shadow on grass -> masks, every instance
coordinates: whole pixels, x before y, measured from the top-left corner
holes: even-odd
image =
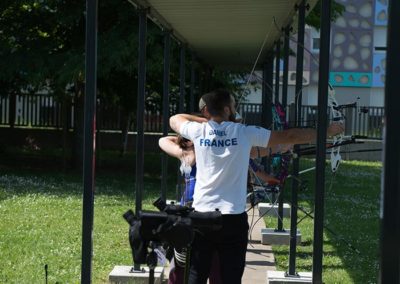
[[[0,171],[2,168],[17,169],[22,169],[33,170],[37,169],[53,171],[76,172],[80,167],[73,164],[69,153],[65,154],[62,149],[44,149],[34,150],[21,147],[8,147],[0,152]],[[97,152],[96,159],[96,171],[115,172],[123,172],[135,174],[136,168],[136,153],[132,151],[126,153],[122,156],[119,151],[104,150]],[[144,152],[144,159],[143,168],[145,175],[158,176],[161,174],[162,162],[161,164],[163,154],[160,149],[160,152]],[[178,160],[174,158],[168,157],[168,171],[176,173],[178,168]],[[78,162],[77,165],[82,164]]]
[[[0,159],[0,201],[15,196],[31,194],[41,194],[56,195],[60,197],[75,195],[82,196],[83,190],[83,175],[82,170],[70,169],[66,171],[62,169],[62,158],[58,152],[42,153],[44,155],[38,155],[40,153],[20,152],[15,159]],[[95,196],[103,195],[108,196],[118,196],[122,198],[135,199],[135,193],[136,183],[135,154],[129,153],[122,157],[116,152],[108,152],[103,154],[101,166],[96,166],[95,179]],[[145,159],[143,167],[144,174],[143,181],[143,199],[153,201],[161,195],[161,155],[158,153],[145,153],[144,157]],[[175,196],[178,163],[177,159],[169,158],[167,172],[169,176],[167,180],[168,186],[167,197],[171,198]]]
[[[381,167],[379,163],[351,162],[342,163],[334,179],[327,165],[325,195],[325,206],[324,223],[330,230],[324,229],[323,277],[327,270],[336,269],[344,269],[351,278],[351,283],[376,283],[378,272],[379,232],[379,200]],[[310,181],[308,189],[299,195],[299,200],[303,206],[314,209],[314,185]],[[301,251],[296,254],[299,260],[308,258],[312,260],[312,248],[313,243],[311,239],[306,239],[301,246],[302,250],[310,248],[310,252]],[[303,263],[295,267],[300,270],[305,269],[311,272],[312,266]],[[329,255],[340,257],[341,264],[330,263]],[[315,173],[310,173],[306,179],[315,180]],[[286,252],[281,251],[273,252],[278,256]],[[325,283],[330,283],[327,278]],[[286,200],[290,200],[289,195]]]

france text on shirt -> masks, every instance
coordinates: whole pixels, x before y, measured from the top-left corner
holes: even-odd
[[[207,146],[212,147],[224,147],[233,146],[237,146],[238,144],[237,138],[232,138],[230,139],[200,139],[200,146],[207,147]]]

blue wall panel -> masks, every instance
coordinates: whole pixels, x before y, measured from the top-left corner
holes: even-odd
[[[378,26],[387,26],[388,12],[388,5],[387,0],[375,0],[375,25]]]
[[[332,86],[336,86],[357,87],[371,87],[372,83],[372,73],[360,72],[330,72],[330,79],[329,79]]]
[[[386,54],[384,53],[374,53],[373,58],[373,84],[371,84],[375,87],[384,87],[385,77],[386,58]]]

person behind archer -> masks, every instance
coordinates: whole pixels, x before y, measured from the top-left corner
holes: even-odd
[[[196,232],[192,245],[189,278],[189,284],[206,283],[214,252],[219,254],[222,283],[240,284],[244,269],[249,227],[247,222],[246,205],[246,192],[247,170],[250,151],[253,146],[265,147],[286,144],[302,144],[316,141],[316,131],[312,129],[290,129],[279,131],[272,131],[256,126],[249,126],[238,123],[232,122],[235,112],[235,102],[233,96],[227,91],[220,88],[202,96],[201,101],[201,112],[209,120],[205,123],[203,118],[187,114],[178,114],[170,117],[170,126],[174,131],[193,142],[196,154],[197,175],[192,206],[199,212],[206,212],[218,209],[222,214],[222,227],[219,231],[203,230]],[[343,131],[343,126],[333,124],[328,127],[328,135],[334,135]]]
[[[186,206],[191,206],[192,202],[196,176],[195,154],[193,145],[192,141],[191,141],[183,137],[179,135],[177,136],[169,136],[163,137],[159,139],[159,146],[164,152],[173,157],[178,158],[181,162],[180,171],[184,178],[185,184],[185,188],[181,198],[180,204]]]
[[[181,162],[180,170],[182,175],[184,176],[185,184],[185,188],[181,198],[180,204],[186,206],[191,206],[193,200],[193,196],[196,179],[196,173],[195,154],[192,141],[189,140],[179,135],[177,136],[167,136],[159,139],[159,147],[170,156],[178,158]],[[178,251],[174,250],[174,257],[170,267],[170,271],[168,279],[168,284],[182,284],[184,281],[184,272],[186,260],[186,251]],[[209,276],[209,284],[220,284],[221,280],[219,270],[219,264],[218,257],[215,253]]]

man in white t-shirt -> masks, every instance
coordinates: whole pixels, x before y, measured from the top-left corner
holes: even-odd
[[[221,268],[221,276],[223,283],[235,284],[240,283],[244,269],[249,227],[247,222],[246,203],[247,174],[250,152],[252,146],[269,147],[281,144],[302,144],[316,141],[316,131],[312,129],[292,129],[280,131],[272,131],[256,126],[250,126],[233,122],[235,113],[235,99],[226,90],[218,89],[202,96],[199,106],[205,118],[186,114],[178,114],[170,117],[170,125],[172,129],[194,143],[197,169],[197,181],[195,186],[193,206],[196,211],[203,212],[218,210],[222,213],[223,222],[222,229],[216,232],[206,230],[196,233],[192,246],[190,265],[189,284],[206,283],[210,268],[212,257],[216,250],[219,255]],[[334,135],[343,131],[342,125],[332,124],[328,129],[328,135]]]

